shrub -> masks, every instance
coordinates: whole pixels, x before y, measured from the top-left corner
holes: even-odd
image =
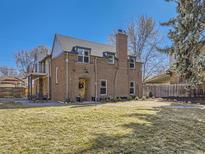
[[[137,96],[136,95],[135,100],[139,100],[139,97]]]
[[[112,99],[113,102],[117,102],[118,100],[118,98],[116,97]]]
[[[129,96],[128,99],[129,101],[133,100],[133,96]]]
[[[107,102],[106,101],[106,98],[100,98],[100,102],[103,103]]]
[[[144,97],[143,95],[142,100],[146,100],[147,99],[145,95]]]
[[[114,98],[112,97],[110,97],[110,102],[114,102]]]
[[[149,97],[152,98],[153,96],[152,92],[150,90],[149,95]]]
[[[117,101],[121,101],[123,100],[119,97],[117,97]]]
[[[105,98],[106,103],[107,102],[110,102],[110,98],[108,97],[109,98]]]

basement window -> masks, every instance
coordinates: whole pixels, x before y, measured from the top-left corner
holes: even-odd
[[[134,81],[130,81],[129,90],[130,95],[135,95],[135,82]]]
[[[87,63],[91,62],[90,61],[90,50],[83,48],[79,48],[77,49],[78,55],[78,62]]]
[[[100,94],[103,95],[107,95],[107,80],[101,80],[100,83]]]
[[[136,59],[135,57],[130,56],[129,59],[129,68],[131,69],[135,69]]]

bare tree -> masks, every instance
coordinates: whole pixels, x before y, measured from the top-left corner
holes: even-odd
[[[31,50],[24,50],[17,52],[15,56],[16,60],[16,64],[19,71],[19,72],[25,76],[26,76],[29,70],[29,68],[34,68],[34,64],[42,58],[44,57],[49,53],[49,49],[47,47],[43,46],[39,46]]]
[[[163,72],[164,71],[165,72],[168,67],[168,62],[167,57],[166,55],[159,52],[158,52],[157,48],[156,48],[161,41],[161,38],[157,29],[156,26],[155,20],[151,17],[142,16],[135,20],[134,20],[128,24],[127,28],[128,40],[128,47],[130,52],[137,57],[138,60],[140,60],[144,63],[143,66],[142,72],[143,78],[143,82],[147,79],[151,77],[159,74]],[[109,39],[114,45],[115,41],[115,36],[116,32],[114,31],[109,37]]]
[[[17,75],[17,71],[13,68],[7,66],[4,66],[0,67],[0,76],[16,76]]]

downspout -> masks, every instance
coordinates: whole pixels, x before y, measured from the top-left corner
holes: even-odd
[[[50,57],[49,60],[49,99],[52,99],[52,57]]]
[[[96,86],[95,93],[95,97],[96,97],[95,101],[99,100],[98,99],[98,92],[97,79],[98,81],[97,72],[98,74],[97,67],[97,56],[95,59],[95,88]]]
[[[113,85],[114,89],[113,87],[114,93],[113,91],[114,97],[115,99],[116,95],[116,83],[117,85],[116,80],[119,70],[119,61],[117,61],[117,65],[114,77],[114,87]]]
[[[47,69],[48,73],[47,75],[48,81],[48,99],[51,99],[51,95],[50,97],[51,93],[51,86],[50,79],[51,73],[50,75],[51,71],[51,68],[50,70],[51,66],[50,67],[51,63],[50,58],[48,60],[48,71]]]
[[[66,51],[66,61],[65,59],[66,65],[66,100],[64,101],[68,101],[68,96],[69,98],[68,93],[68,53]]]

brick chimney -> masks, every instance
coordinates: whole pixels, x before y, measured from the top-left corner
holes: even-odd
[[[118,33],[116,35],[116,56],[118,59],[118,70],[116,75],[115,84],[115,97],[128,97],[129,92],[128,85],[128,45],[127,41],[128,37],[125,31],[121,30],[118,30]]]
[[[128,51],[128,45],[127,41],[128,37],[125,31],[119,29],[117,34],[116,35],[116,57],[118,58],[119,62],[119,66],[122,67],[127,67],[127,63]]]

